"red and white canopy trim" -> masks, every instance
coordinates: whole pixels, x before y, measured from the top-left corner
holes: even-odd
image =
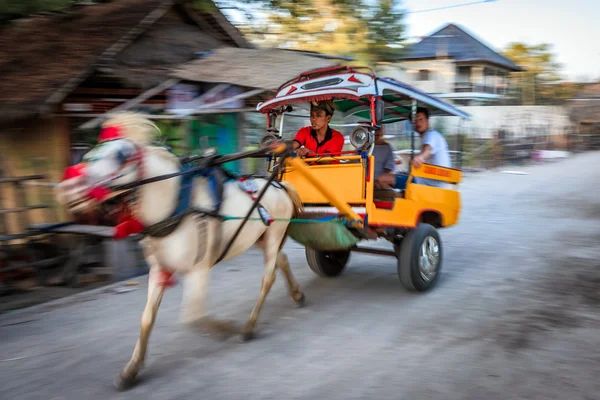
[[[348,116],[361,110],[357,107],[369,106],[368,98],[372,96],[385,96],[387,114],[391,118],[396,118],[397,113],[390,112],[395,108],[402,109],[406,114],[406,108],[415,100],[422,105],[428,106],[433,115],[457,116],[469,120],[471,116],[457,107],[421,90],[404,83],[388,77],[376,77],[374,73],[364,73],[350,67],[338,67],[319,70],[309,71],[282,85],[274,98],[258,104],[256,110],[266,114],[280,107],[284,107],[289,104],[309,103],[313,101],[349,99],[358,103],[350,110],[344,110],[344,114]]]
[[[273,99],[258,104],[257,110],[263,113],[267,113],[274,108],[288,104],[294,103],[318,101],[344,98],[356,100],[363,96],[375,93],[373,76],[365,73],[357,72],[349,72],[347,73],[334,73],[322,75],[316,78],[297,81],[293,81],[280,88]]]
[[[263,113],[266,113],[280,106],[284,106],[288,104],[309,102],[344,98],[353,100],[357,100],[361,97],[357,93],[350,90],[341,90],[328,89],[324,90],[320,90],[314,91],[308,94],[306,92],[295,95],[287,96],[280,98],[275,98],[263,103],[258,103],[257,110]]]

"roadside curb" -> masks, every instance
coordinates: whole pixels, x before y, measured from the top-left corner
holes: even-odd
[[[5,321],[13,317],[19,317],[30,314],[38,314],[51,311],[57,308],[68,306],[98,295],[108,293],[117,287],[126,286],[126,282],[134,280],[142,280],[147,278],[149,274],[145,272],[145,274],[135,276],[100,287],[73,294],[46,302],[19,309],[14,311],[11,311],[0,314],[0,322]]]

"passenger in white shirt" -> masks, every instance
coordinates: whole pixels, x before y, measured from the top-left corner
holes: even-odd
[[[429,120],[429,110],[423,107],[418,107],[415,119],[415,131],[422,137],[422,146],[420,154],[415,157],[412,163],[413,167],[418,168],[424,163],[443,167],[452,168],[451,161],[447,143],[443,135],[430,127]],[[414,178],[414,183],[446,188],[450,186],[446,182],[439,181],[421,178]]]

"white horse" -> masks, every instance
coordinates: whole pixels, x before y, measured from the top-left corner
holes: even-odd
[[[222,333],[230,331],[234,325],[224,321],[218,321],[207,316],[205,306],[209,272],[242,222],[241,218],[223,221],[212,216],[187,214],[172,231],[163,232],[162,237],[146,237],[143,241],[144,255],[150,267],[147,302],[142,316],[140,336],[132,356],[116,381],[118,387],[123,388],[131,384],[143,365],[149,338],[162,297],[173,273],[183,275],[184,285],[181,317],[183,323],[211,328]],[[68,169],[65,179],[57,186],[57,199],[73,213],[85,212],[111,195],[111,188],[145,179],[180,172],[182,167],[177,157],[164,148],[151,146],[150,142],[157,125],[139,114],[122,113],[113,116],[104,122],[99,145],[89,152],[81,165]],[[243,340],[252,339],[262,306],[276,278],[276,267],[282,271],[286,279],[292,299],[301,307],[304,303],[305,297],[290,268],[287,257],[281,250],[287,235],[289,220],[302,210],[302,203],[294,189],[282,183],[282,187],[269,186],[260,202],[275,221],[268,226],[260,220],[256,208],[222,261],[238,257],[255,244],[263,250],[265,267],[259,298],[241,331]],[[136,190],[136,199],[132,215],[146,227],[160,223],[172,215],[177,206],[182,184],[182,175],[139,186]],[[237,181],[224,182],[220,215],[244,217],[253,205],[254,199],[240,188]],[[194,177],[190,205],[207,211],[215,206],[215,197],[206,177]],[[260,191],[268,181],[262,178],[255,180]]]

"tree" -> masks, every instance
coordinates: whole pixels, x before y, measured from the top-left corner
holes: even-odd
[[[534,45],[530,45],[518,42],[514,42],[509,44],[503,52],[504,55],[512,60],[518,65],[524,67],[525,71],[516,73],[522,93],[522,99],[524,104],[555,104],[563,101],[571,97],[576,89],[576,85],[572,85],[568,83],[562,82],[562,77],[559,72],[562,67],[561,64],[555,61],[555,56],[552,52],[552,45],[545,43]]]
[[[291,48],[335,55],[351,55],[360,62],[372,63],[397,59],[404,51],[400,46],[404,39],[403,11],[399,8],[401,0],[211,0],[194,0],[194,6],[208,12],[216,7],[225,12],[230,11],[242,17],[242,21],[238,23],[238,28],[252,41],[262,46]],[[14,19],[45,11],[60,11],[74,4],[78,0],[0,0],[0,25]],[[96,0],[97,3],[109,0]]]
[[[238,25],[248,38],[259,45],[310,51],[335,55],[351,55],[361,62],[372,63],[396,59],[403,51],[398,47],[404,40],[403,11],[399,9],[400,0],[252,0],[244,3],[234,0],[215,1],[220,10],[234,10],[245,17],[246,21]]]
[[[0,0],[0,26],[11,21],[11,20],[42,12],[53,11],[60,11],[71,5],[76,0]]]

